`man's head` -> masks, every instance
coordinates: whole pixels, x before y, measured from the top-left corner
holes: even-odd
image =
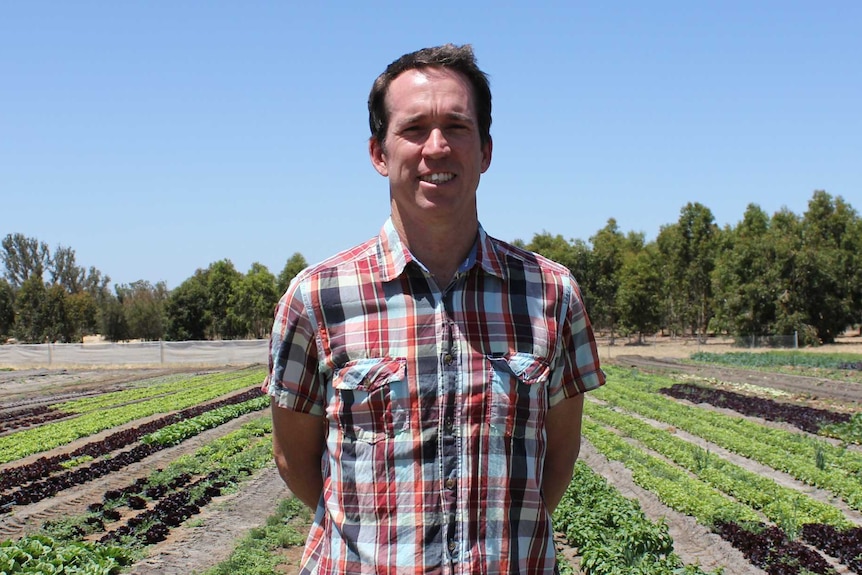
[[[478,68],[471,45],[456,46],[450,43],[442,46],[427,48],[404,55],[390,64],[374,83],[368,99],[369,119],[371,135],[384,148],[389,121],[389,112],[387,108],[386,97],[392,81],[402,73],[411,69],[438,68],[452,70],[462,74],[468,81],[472,89],[472,96],[476,107],[475,111],[482,144],[490,143],[491,107],[491,94],[487,75]]]

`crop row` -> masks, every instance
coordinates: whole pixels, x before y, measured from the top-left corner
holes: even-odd
[[[620,436],[589,418],[584,420],[584,433],[587,439],[609,459],[619,461],[629,468],[636,483],[655,494],[667,506],[679,512],[692,517],[701,524],[715,531],[736,547],[741,542],[730,536],[729,530],[723,532],[719,527],[728,524],[737,526],[748,534],[742,541],[755,541],[757,546],[770,552],[761,555],[752,556],[742,551],[750,561],[770,573],[792,574],[803,573],[801,567],[812,573],[833,573],[826,560],[822,555],[782,535],[780,545],[760,539],[760,533],[742,526],[761,524],[758,514],[749,507],[726,496],[702,481],[691,476],[683,470],[628,443]],[[784,533],[778,527],[776,533]]]
[[[588,401],[584,411],[591,419],[613,428],[625,436],[634,439],[654,452],[667,458],[705,483],[762,513],[772,522],[778,524],[787,531],[798,532],[805,523],[822,523],[845,529],[852,526],[841,511],[833,506],[823,503],[793,489],[782,486],[768,478],[749,471],[674,435],[666,430],[655,427],[635,417],[614,411]]]
[[[191,407],[136,426],[113,433],[100,440],[92,441],[69,452],[48,457],[41,457],[30,463],[4,469],[3,473],[0,477],[0,492],[43,478],[68,467],[70,463],[98,458],[136,442],[148,435],[175,423],[197,417],[213,409],[245,402],[261,396],[258,388],[253,388],[245,392],[230,396],[223,399]]]
[[[42,406],[26,408],[5,413],[1,422],[0,420],[0,433],[22,428],[36,426],[51,421],[68,417],[74,414],[52,409],[44,405]]]
[[[52,408],[79,414],[118,406],[159,396],[164,396],[194,388],[200,388],[232,381],[237,382],[237,387],[245,387],[261,381],[263,375],[259,369],[245,370],[200,374],[192,376],[185,376],[179,379],[161,380],[157,383],[150,383],[151,379],[137,382],[135,386],[127,389],[105,393],[90,397],[81,398],[54,404]]]
[[[788,423],[804,431],[815,434],[820,433],[823,427],[830,424],[835,426],[848,423],[851,418],[850,414],[821,409],[742,394],[730,391],[689,384],[675,384],[670,387],[660,389],[660,393],[671,397],[696,403],[707,403],[717,407],[730,409],[744,415],[762,418],[769,421]]]
[[[211,400],[231,392],[248,386],[249,381],[246,377],[200,387],[195,387],[164,397],[157,397],[137,403],[129,404],[104,410],[87,413],[75,418],[47,424],[0,437],[0,464],[54,448],[84,437],[143,418],[188,408]]]
[[[136,481],[125,488],[106,492],[101,501],[90,506],[86,514],[48,522],[39,535],[0,543],[0,566],[8,565],[10,574],[74,573],[108,575],[119,573],[123,566],[142,556],[146,546],[167,536],[171,529],[198,511],[216,495],[228,489],[271,461],[270,422],[265,416],[245,425],[240,429],[200,448],[192,455],[180,458],[164,470],[156,470],[148,478]],[[82,538],[91,538],[102,532],[101,542],[83,544]],[[108,529],[108,525],[122,519],[123,515],[130,515],[122,524]],[[30,552],[37,544],[47,551],[41,554]]]
[[[667,385],[659,378],[613,370],[625,383],[620,386],[605,386],[594,393],[594,397],[642,416],[669,424],[733,452],[789,474],[800,481],[832,492],[840,497],[852,508],[862,511],[862,482],[859,477],[862,470],[862,455],[803,434],[768,428],[753,422],[705,410],[694,410],[654,392]]]
[[[672,540],[665,522],[653,523],[644,514],[636,500],[625,498],[605,480],[579,461],[575,468],[574,476],[554,515],[554,530],[564,534],[569,544],[576,547],[581,558],[581,569],[592,575],[607,575],[632,572],[633,567],[638,566],[639,572],[657,575],[671,575],[683,571],[689,575],[703,574],[697,566],[683,566],[683,561],[674,553]]]
[[[750,368],[755,367],[773,368],[778,367],[806,367],[828,369],[858,369],[855,365],[862,360],[859,354],[841,353],[810,353],[795,351],[771,351],[754,353],[746,352],[735,352],[721,353],[699,352],[691,355],[691,360],[701,362]]]
[[[202,406],[203,413],[189,419],[184,419],[142,437],[142,443],[126,451],[118,453],[85,466],[52,475],[40,480],[20,486],[16,491],[0,495],[0,510],[8,511],[12,506],[30,504],[53,496],[61,491],[117,471],[171,445],[175,444],[246,413],[263,409],[268,405],[268,398],[255,389],[239,397],[253,396],[253,398],[234,405],[226,405],[206,410],[206,406]]]

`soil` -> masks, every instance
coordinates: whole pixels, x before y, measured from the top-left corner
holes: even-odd
[[[263,525],[281,499],[290,495],[273,466],[261,471],[242,485],[240,491],[217,498],[185,526],[172,531],[168,539],[150,548],[148,558],[136,564],[131,571],[134,575],[165,575],[198,573],[226,559],[237,541],[253,527]],[[747,383],[784,390],[813,401],[826,401],[856,412],[862,401],[862,385],[819,378],[774,374],[740,369],[685,365],[677,360],[697,351],[698,345],[683,342],[655,343],[645,346],[609,345],[600,343],[600,356],[605,363],[638,368],[648,372],[677,373],[726,382]],[[579,458],[607,479],[626,496],[637,498],[647,516],[654,520],[665,519],[675,542],[675,550],[686,563],[699,563],[706,571],[723,567],[726,574],[761,575],[765,572],[755,568],[735,549],[692,519],[668,508],[653,495],[636,485],[627,469],[620,462],[609,462],[584,440]],[[105,490],[121,487],[214,439],[238,427],[257,414],[250,414],[131,466],[123,473],[97,480],[36,504],[15,509],[13,514],[0,517],[0,540],[10,539],[32,530],[49,518],[80,512],[101,497]],[[0,412],[56,399],[59,393],[75,396],[121,388],[140,379],[172,374],[177,370],[131,369],[118,370],[0,372]],[[737,457],[734,462],[824,500],[830,496],[795,484],[792,478]],[[857,339],[836,350],[862,353],[862,345]],[[291,566],[298,565],[301,547],[285,551]],[[558,541],[563,553],[577,562],[575,550]],[[706,351],[729,351],[714,345]],[[284,572],[296,572],[296,567],[286,566]],[[846,511],[857,523],[861,518]],[[714,453],[720,450],[715,446],[709,446]]]

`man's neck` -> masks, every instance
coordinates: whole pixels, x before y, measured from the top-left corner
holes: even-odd
[[[434,277],[439,287],[443,289],[449,284],[460,266],[469,254],[474,244],[478,228],[478,221],[475,217],[465,221],[451,221],[434,223],[420,222],[404,222],[394,210],[392,216],[394,226],[402,240],[409,250],[428,270]]]

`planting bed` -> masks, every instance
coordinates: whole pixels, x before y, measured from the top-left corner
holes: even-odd
[[[707,573],[723,567],[725,574],[800,573],[800,561],[808,561],[810,573],[860,573],[862,561],[853,554],[862,539],[862,482],[857,489],[854,477],[862,474],[862,449],[840,433],[862,406],[862,383],[852,378],[802,370],[792,373],[688,362],[662,356],[658,345],[643,355],[621,354],[605,362],[610,377],[606,388],[588,396],[578,481],[606,494],[593,501],[575,490],[557,518],[558,550],[571,564],[563,573],[637,572],[632,565],[654,565],[650,573]],[[81,541],[125,544],[124,535],[146,544],[132,563],[115,570],[139,575],[200,573],[226,559],[239,539],[266,526],[267,518],[289,494],[270,461],[266,403],[252,404],[263,370],[259,365],[250,369],[194,370],[154,369],[0,372],[0,452],[0,478],[0,540],[15,541],[53,522],[54,533],[82,528]],[[26,438],[37,447],[40,428],[53,425],[59,430],[78,425],[85,433],[46,450],[28,447],[20,457],[11,458],[8,437]],[[294,572],[302,549],[295,542],[273,551],[285,562],[280,572]],[[740,436],[763,433],[755,440],[765,451],[746,451],[741,438],[711,429],[731,430],[746,429]],[[104,429],[93,427],[110,416],[118,420],[138,409],[141,415]],[[786,469],[771,460],[768,450],[773,444],[786,450]],[[37,496],[18,497],[24,485],[31,485]],[[202,397],[182,395],[192,390],[211,389]],[[578,502],[596,512],[587,516],[578,512]],[[239,446],[216,450],[217,441]],[[799,435],[798,444],[782,444]],[[635,499],[632,509],[621,498]]]

